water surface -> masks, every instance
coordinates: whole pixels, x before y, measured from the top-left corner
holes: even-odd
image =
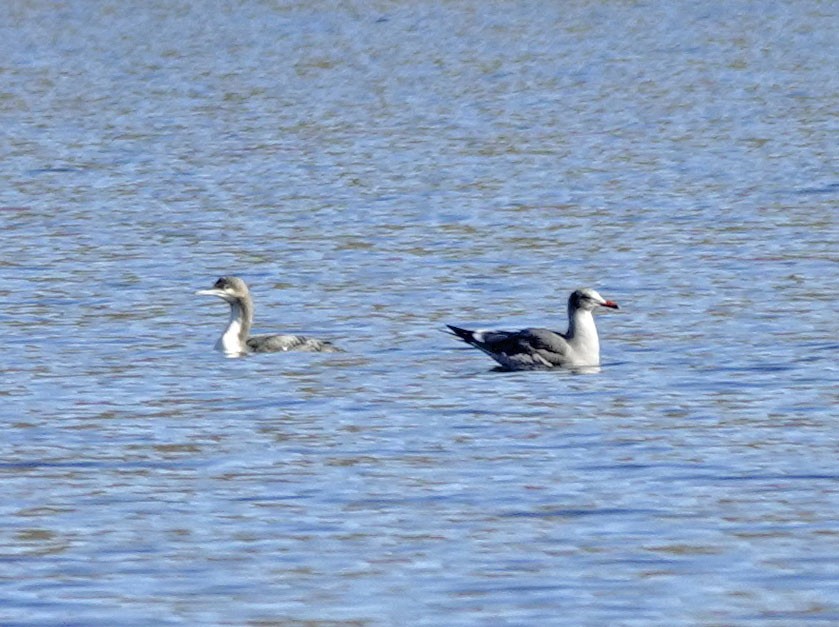
[[[837,323],[836,13],[827,2],[441,2],[113,3],[15,1],[0,20],[0,106],[3,371],[0,619],[5,624],[236,624],[307,621],[319,624],[824,624],[839,622]],[[563,327],[566,295],[582,284],[594,287],[623,307],[599,318],[604,366],[598,374],[492,372],[492,361],[443,335],[443,324]],[[223,303],[193,295],[223,273],[245,277],[256,299],[256,331],[302,332],[334,340],[348,351],[339,355],[282,354],[228,360],[211,349],[227,318]]]

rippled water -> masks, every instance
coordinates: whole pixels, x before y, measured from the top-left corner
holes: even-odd
[[[836,10],[824,2],[154,2],[140,3],[12,1],[0,20],[0,59],[3,387],[0,619],[4,624],[293,624],[790,624],[839,622],[839,474],[837,273]],[[599,374],[493,372],[491,360],[441,334],[443,324],[562,327],[567,293],[588,284],[621,303],[622,311],[599,317],[604,366]],[[334,340],[348,351],[339,355],[281,354],[227,360],[211,349],[227,318],[223,303],[193,295],[223,273],[244,276],[255,292],[257,331],[303,332]]]

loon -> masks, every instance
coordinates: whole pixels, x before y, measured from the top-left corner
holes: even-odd
[[[240,355],[250,353],[280,352],[289,351],[326,352],[344,352],[330,342],[302,336],[281,334],[263,335],[250,335],[254,307],[248,286],[241,278],[225,275],[217,280],[212,289],[200,290],[195,294],[217,296],[230,304],[230,317],[228,325],[216,344],[215,349],[230,355]]]

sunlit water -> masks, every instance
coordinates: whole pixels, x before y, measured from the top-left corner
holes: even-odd
[[[839,622],[839,474],[837,273],[836,10],[823,2],[527,2],[113,3],[12,1],[0,17],[2,393],[0,567],[0,622],[7,624],[341,623],[362,624],[826,624]],[[598,317],[604,366],[598,374],[492,372],[492,361],[442,334],[443,324],[563,327],[566,294],[584,284],[621,303],[623,310]],[[346,354],[284,354],[228,359],[211,350],[228,317],[223,302],[193,295],[223,274],[242,275],[254,290],[257,332],[301,332],[336,341]]]

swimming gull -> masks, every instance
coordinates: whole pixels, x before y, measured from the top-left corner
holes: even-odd
[[[573,292],[568,299],[568,330],[564,333],[538,328],[528,328],[516,331],[480,330],[475,331],[447,325],[453,334],[468,344],[485,352],[507,370],[529,370],[555,368],[576,368],[598,366],[600,362],[600,348],[598,334],[592,311],[600,307],[619,309],[617,303],[605,299],[592,288],[581,288]]]

